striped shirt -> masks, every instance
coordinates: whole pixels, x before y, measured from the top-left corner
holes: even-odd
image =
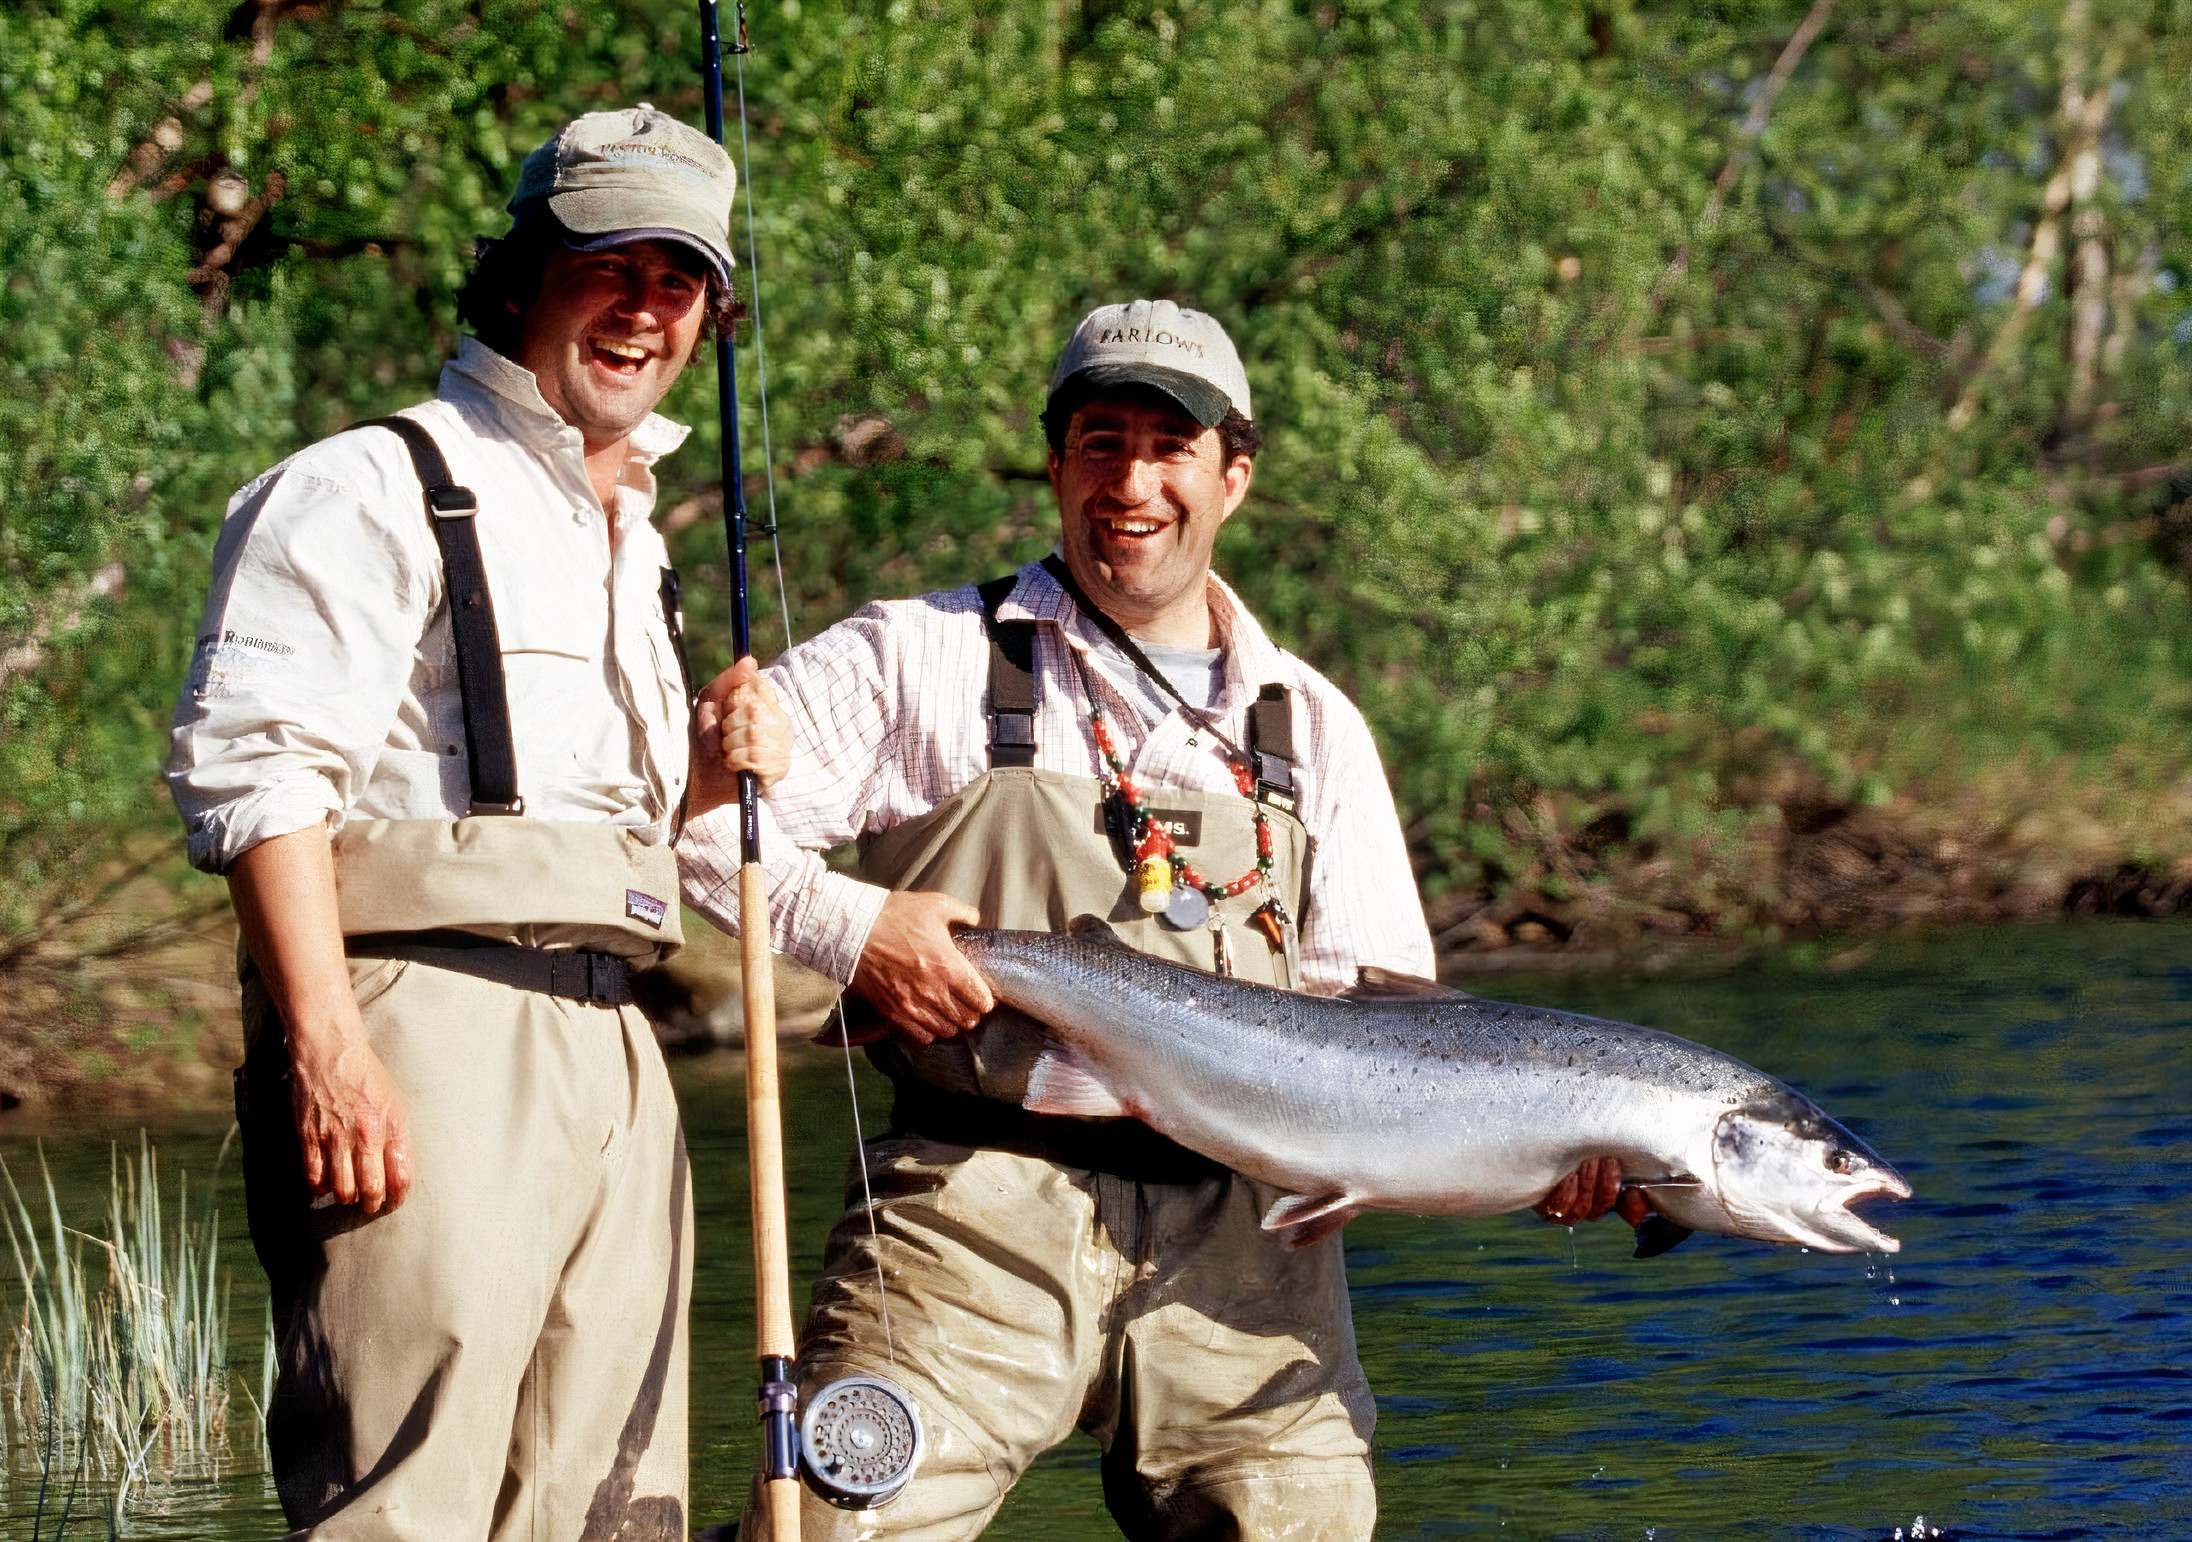
[[[989,646],[976,589],[970,587],[870,606],[782,656],[766,673],[795,724],[791,765],[761,806],[762,860],[769,879],[772,945],[841,982],[849,980],[886,891],[828,868],[820,852],[930,813],[989,770],[987,695]],[[1299,924],[1304,989],[1333,994],[1353,984],[1358,966],[1373,965],[1426,977],[1435,971],[1432,948],[1395,809],[1370,733],[1358,710],[1324,677],[1271,642],[1228,586],[1212,576],[1209,603],[1225,656],[1224,694],[1213,718],[1234,743],[1245,742],[1248,710],[1264,683],[1281,683],[1293,690],[1298,813],[1309,835],[1309,885]],[[1050,573],[1031,563],[999,611],[1000,620],[1036,620],[1037,766],[1069,774],[1100,775],[1083,676],[1069,650],[1089,654],[1091,628]],[[1117,747],[1140,785],[1238,794],[1224,750],[1176,708],[1161,718],[1089,670]],[[721,928],[737,930],[738,809],[733,803],[690,822],[678,843],[686,900]]]

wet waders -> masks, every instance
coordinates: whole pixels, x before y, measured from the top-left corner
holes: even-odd
[[[414,1184],[402,1206],[375,1218],[312,1196],[304,1185],[282,1025],[248,956],[241,963],[247,1055],[236,1081],[252,1238],[272,1285],[279,1375],[267,1422],[276,1483],[295,1535],[334,1542],[452,1542],[457,1539],[677,1542],[686,1535],[687,1316],[692,1264],[692,1208],[682,1134],[666,1070],[648,1025],[632,1003],[627,974],[680,946],[675,856],[614,826],[497,816],[521,812],[498,649],[466,490],[452,486],[438,450],[416,423],[390,421],[410,446],[443,551],[469,748],[474,818],[351,822],[333,840],[342,929],[367,1038],[405,1096]]]
[[[807,1392],[849,1373],[890,1376],[919,1403],[929,1446],[910,1485],[883,1510],[837,1511],[809,1495],[803,1517],[809,1538],[883,1537],[935,1542],[976,1536],[1033,1459],[1080,1427],[1102,1446],[1105,1499],[1134,1539],[1214,1536],[1368,1539],[1376,1516],[1367,1451],[1375,1410],[1355,1352],[1339,1239],[1290,1254],[1258,1222],[1279,1191],[1240,1177],[1129,1121],[1112,1124],[1029,1115],[1018,1107],[1034,1045],[994,1024],[914,1053],[883,1045],[873,1055],[897,1086],[892,1130],[867,1146],[877,1242],[852,1175],[848,1212],[832,1233],[802,1343],[800,1382]],[[983,587],[991,634],[992,769],[929,814],[861,843],[861,876],[893,889],[946,891],[976,906],[986,926],[1060,930],[1080,912],[1099,914],[1141,950],[1209,969],[1214,945],[1206,927],[1178,932],[1140,910],[1096,780],[1033,766],[1032,623],[996,620],[1010,581]],[[1171,820],[1189,859],[1214,878],[1248,870],[1256,856],[1252,805],[1241,797],[1152,787],[1152,815]],[[1287,987],[1287,959],[1246,922],[1264,896],[1256,891],[1222,903],[1236,974]],[[1275,793],[1266,809],[1276,835],[1274,882],[1291,915],[1301,914],[1307,834]]]

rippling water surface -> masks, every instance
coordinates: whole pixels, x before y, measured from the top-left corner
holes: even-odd
[[[1806,1089],[1903,1169],[1918,1197],[1885,1213],[1905,1248],[1895,1259],[1833,1257],[1703,1236],[1656,1260],[1632,1261],[1626,1227],[1365,1217],[1347,1228],[1358,1335],[1380,1406],[1378,1465],[1385,1537],[1884,1538],[1917,1515],[1971,1538],[2189,1537],[2192,1524],[2192,931],[2185,923],[2121,923],[1987,932],[1877,945],[1867,956],[1788,961],[1712,981],[1539,981],[1486,991],[1643,1022],[1718,1046]],[[741,1091],[735,1076],[702,1064],[679,1070],[702,1210],[695,1312],[694,1518],[703,1524],[734,1514],[753,1453]],[[809,1272],[838,1203],[852,1125],[841,1062],[815,1051],[787,1065],[796,1233]],[[139,1537],[264,1538],[282,1529],[246,1426],[224,1471],[177,1482],[127,1532]],[[991,1536],[1019,1539],[1115,1535],[1098,1498],[1093,1446],[1077,1440],[1044,1459],[1010,1498]],[[47,1145],[69,1210],[87,1225],[102,1203],[108,1132],[88,1131]],[[223,1218],[235,1274],[235,1364],[256,1373],[262,1296],[232,1191]],[[0,1535],[28,1537],[36,1484],[18,1449],[0,1498]],[[223,1128],[188,1124],[156,1131],[166,1161],[208,1170]],[[886,1090],[862,1067],[862,1103],[873,1132]],[[0,1151],[20,1175],[29,1143],[0,1135]],[[69,1536],[103,1535],[78,1514]]]

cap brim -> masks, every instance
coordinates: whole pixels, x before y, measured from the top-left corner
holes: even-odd
[[[1050,393],[1052,397],[1075,381],[1085,381],[1098,388],[1136,385],[1152,387],[1175,399],[1203,427],[1215,427],[1235,405],[1223,389],[1198,376],[1158,364],[1141,362],[1115,362],[1093,365],[1075,372]]]
[[[550,195],[545,202],[574,239],[570,243],[575,250],[598,250],[639,240],[672,240],[688,246],[703,256],[726,285],[735,260],[726,240],[693,227],[694,208],[686,201],[633,198],[628,192],[587,189]]]

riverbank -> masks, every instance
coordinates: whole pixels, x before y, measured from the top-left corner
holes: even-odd
[[[1641,843],[1600,816],[1543,803],[1499,822],[1509,844],[1532,853],[1498,892],[1457,888],[1426,900],[1443,978],[1497,993],[1545,976],[1713,976],[1753,966],[1841,972],[1869,960],[1882,937],[1977,926],[2039,927],[2094,916],[2168,917],[2192,908],[2192,856],[2163,857],[2192,825],[2192,796],[2172,788],[2151,795],[2137,827],[2066,788],[2021,783],[2022,810],[1973,798],[1945,806],[1790,801],[1744,823],[1733,843],[1722,828],[1679,848]],[[199,878],[177,891],[142,885],[131,893],[132,925],[156,941],[12,982],[0,1005],[0,1134],[80,1127],[83,1120],[149,1119],[225,1108],[242,1041],[234,985],[235,928],[216,885]],[[666,968],[641,977],[640,1001],[671,1053],[700,1060],[743,1042],[738,944],[688,912],[686,950]],[[820,1027],[836,995],[831,983],[789,960],[778,960],[779,1038],[800,1046]]]

